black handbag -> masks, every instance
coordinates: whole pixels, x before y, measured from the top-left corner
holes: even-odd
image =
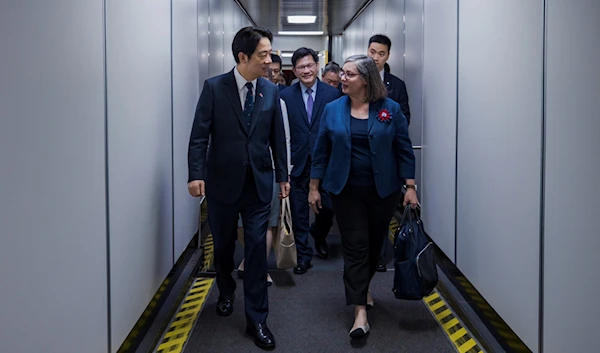
[[[393,291],[397,299],[414,300],[420,300],[431,293],[437,284],[438,277],[434,251],[434,245],[430,240],[424,229],[423,223],[417,210],[407,205],[404,210],[400,224],[395,234],[394,245],[394,262],[395,270]]]

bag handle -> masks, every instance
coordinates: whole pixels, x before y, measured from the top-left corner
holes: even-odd
[[[281,201],[280,223],[280,227],[282,225],[289,227],[289,231],[291,234],[292,230],[292,221],[290,204],[289,197],[287,198],[283,198]]]
[[[409,222],[412,222],[412,218],[413,214],[412,215],[411,208],[413,208],[409,205],[407,205],[404,209],[400,222],[400,225],[404,224],[404,223],[407,218]]]

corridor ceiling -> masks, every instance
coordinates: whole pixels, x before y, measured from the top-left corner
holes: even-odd
[[[243,7],[257,26],[263,27],[269,29],[275,36],[280,31],[324,31],[323,35],[333,35],[342,34],[345,28],[358,12],[374,0],[237,0]],[[316,22],[309,24],[289,24],[287,18],[290,15],[302,15],[317,16]]]

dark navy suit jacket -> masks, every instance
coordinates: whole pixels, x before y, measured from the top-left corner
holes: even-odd
[[[309,156],[312,154],[318,134],[321,121],[321,115],[326,104],[340,97],[340,92],[336,89],[318,80],[317,81],[316,95],[313,110],[311,123],[309,124],[301,89],[299,81],[281,92],[281,98],[285,101],[287,106],[291,140],[291,163],[293,167],[291,174],[292,177],[298,177],[304,169]]]
[[[415,179],[415,159],[408,133],[408,124],[401,112],[400,105],[391,99],[387,98],[383,100],[369,104],[368,130],[375,185],[379,196],[383,198],[400,189],[406,179]],[[323,189],[335,195],[339,194],[345,186],[349,176],[351,163],[350,98],[345,96],[328,104],[324,110],[320,129],[314,152],[310,178],[321,179]],[[380,122],[377,118],[378,112],[384,108],[392,115],[391,122]]]
[[[205,179],[207,196],[225,204],[233,204],[237,202],[242,192],[247,168],[251,165],[260,199],[265,203],[270,202],[273,194],[273,161],[275,165],[276,182],[288,182],[286,142],[279,98],[279,90],[274,84],[263,78],[258,78],[256,86],[254,109],[250,127],[246,130],[242,112],[242,107],[233,70],[228,73],[206,80],[198,102],[191,134],[188,153],[189,181]],[[210,134],[211,146],[207,148]],[[273,160],[268,148],[272,148]]]
[[[388,91],[388,97],[400,104],[403,115],[406,117],[408,124],[410,124],[410,115],[409,100],[405,83],[399,78],[390,73],[386,72],[384,74],[384,82]]]

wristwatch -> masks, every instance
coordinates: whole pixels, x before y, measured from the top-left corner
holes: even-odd
[[[404,189],[415,189],[413,190],[417,191],[417,185],[403,185]]]

